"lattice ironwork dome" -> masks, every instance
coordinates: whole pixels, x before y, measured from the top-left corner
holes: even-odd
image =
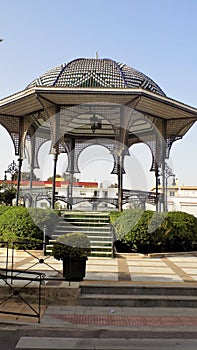
[[[165,94],[155,82],[147,76],[137,70],[122,63],[109,59],[98,59],[80,58],[64,64],[50,70],[29,84],[27,88],[39,86],[56,87],[91,88],[141,88],[163,96],[165,96]]]

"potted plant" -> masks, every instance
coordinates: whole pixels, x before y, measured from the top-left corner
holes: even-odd
[[[74,281],[82,281],[85,276],[86,265],[86,261],[91,252],[90,241],[86,234],[73,232],[74,233],[69,233],[59,236],[54,244],[52,249],[52,253],[55,259],[63,261],[63,275],[65,280]]]

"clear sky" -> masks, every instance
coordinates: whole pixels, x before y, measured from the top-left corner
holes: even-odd
[[[30,82],[47,70],[60,64],[81,57],[94,57],[97,51],[100,58],[110,58],[122,62],[139,70],[153,78],[168,96],[197,108],[197,96],[196,92],[197,76],[197,0],[124,0],[120,1],[112,0],[71,0],[7,0],[0,2],[0,35],[4,40],[0,45],[0,99],[21,90]],[[173,166],[180,183],[187,185],[197,185],[195,152],[197,148],[197,125],[194,125],[185,137],[173,145],[172,152]],[[13,158],[13,147],[1,127],[0,132],[0,178]],[[98,172],[88,172],[90,178],[99,180]],[[140,162],[150,162],[146,155],[146,149],[141,157]],[[100,179],[104,180],[101,175]]]

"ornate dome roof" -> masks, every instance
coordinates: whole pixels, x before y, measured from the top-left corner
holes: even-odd
[[[80,58],[61,65],[48,71],[28,85],[27,88],[39,86],[56,87],[96,88],[140,88],[165,96],[164,92],[160,88],[154,81],[144,74],[131,67],[130,67],[125,64],[109,59],[98,59]]]

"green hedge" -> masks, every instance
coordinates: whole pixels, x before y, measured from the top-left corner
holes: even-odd
[[[115,245],[118,251],[147,253],[158,252],[192,251],[197,249],[197,218],[185,212],[177,212],[159,213],[147,210],[143,211],[143,210],[132,209],[123,211],[117,218],[115,221],[113,216],[111,223],[114,227],[117,238]]]
[[[2,205],[0,205],[0,215],[1,215],[6,211],[10,209],[10,206]]]
[[[166,219],[167,221],[166,227],[164,233],[165,234],[164,239],[165,247],[165,251],[191,251],[197,249],[197,218],[187,213],[183,212],[169,212]]]
[[[10,209],[3,212],[0,216],[0,241],[6,241],[10,243],[14,241],[26,241],[31,242],[43,239],[43,229],[45,225],[47,226],[49,233],[53,228],[56,224],[58,218],[57,214],[50,210],[46,209],[29,209],[22,207],[6,207]]]

